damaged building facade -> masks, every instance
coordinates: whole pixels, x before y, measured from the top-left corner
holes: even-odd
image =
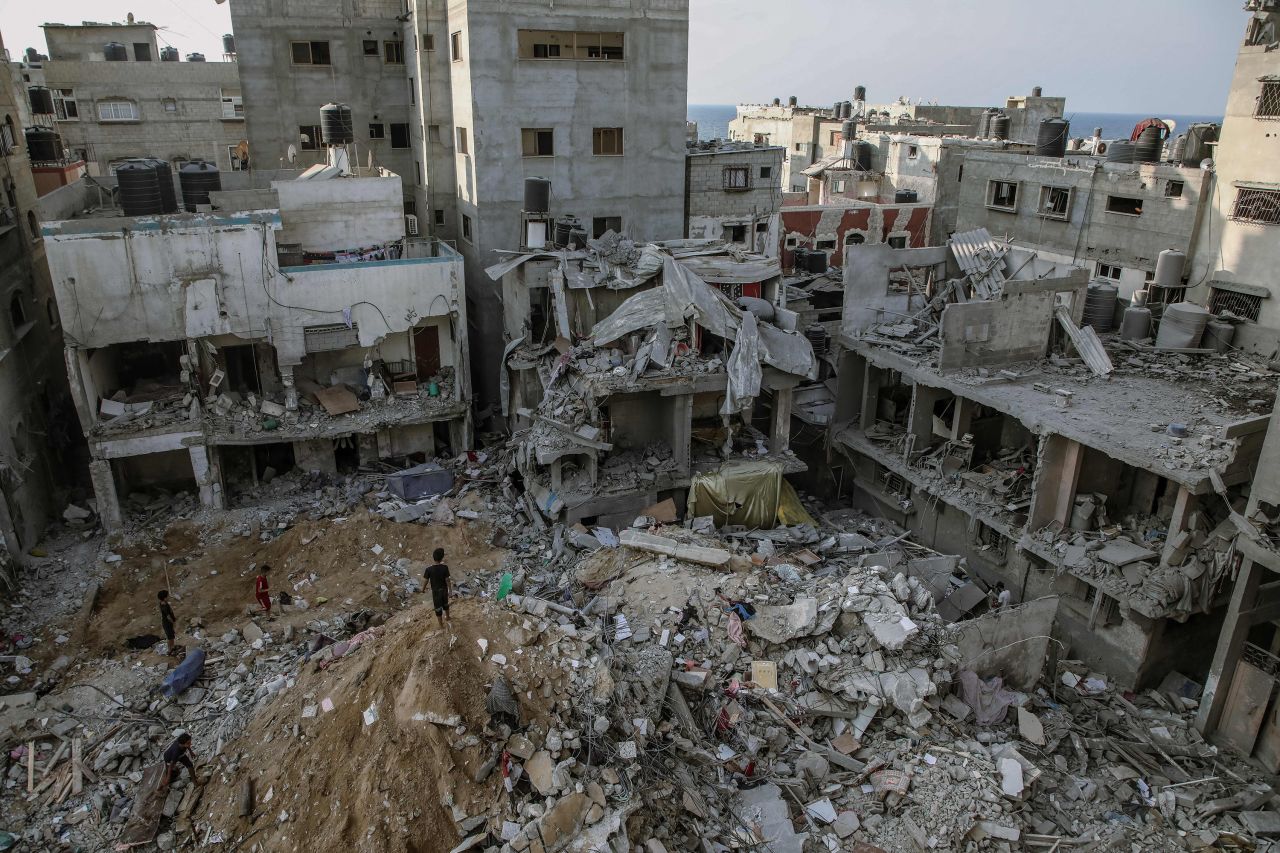
[[[704,142],[690,147],[686,154],[685,201],[685,238],[722,240],[756,253],[776,255],[779,244],[779,212],[782,202],[782,172],[786,150],[779,146],[762,146],[740,143]]]
[[[908,527],[929,547],[966,558],[968,577],[981,583],[956,595],[961,612],[1001,581],[1017,601],[1058,594],[1058,623],[1071,655],[1091,662],[1125,685],[1142,685],[1160,677],[1176,659],[1183,668],[1204,668],[1237,560],[1230,509],[1243,498],[1257,461],[1275,391],[1274,379],[1264,367],[1224,355],[1167,356],[1149,346],[1107,337],[1105,345],[1082,320],[1089,271],[998,242],[981,231],[955,235],[949,246],[914,250],[862,245],[847,250],[836,407],[830,442],[833,464],[843,464],[854,504]]]
[[[488,271],[502,283],[508,338],[506,410],[525,484],[546,517],[628,524],[639,513],[682,514],[693,478],[739,462],[765,466],[775,489],[782,488],[782,475],[806,469],[789,447],[793,389],[817,373],[811,343],[794,329],[797,316],[780,304],[783,292],[777,259],[741,254],[715,242],[693,240],[641,245],[612,234],[580,251],[521,256]],[[653,508],[669,499],[669,510]]]
[[[43,226],[55,289],[66,328],[66,368],[93,459],[90,468],[100,514],[108,528],[121,525],[122,504],[135,489],[196,490],[205,506],[223,507],[235,493],[289,469],[347,471],[384,459],[420,461],[471,447],[470,380],[462,260],[448,245],[435,241],[409,239],[405,236],[400,177],[389,173],[369,177],[331,176],[321,168],[261,190],[213,191],[209,212],[130,217],[111,207]],[[47,198],[77,211],[96,198],[90,187],[72,185]]]

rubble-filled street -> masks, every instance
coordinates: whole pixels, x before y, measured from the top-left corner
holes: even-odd
[[[263,504],[214,514],[169,495],[135,508],[128,533],[107,541],[86,509],[70,513],[6,616],[8,695],[3,698],[8,764],[2,800],[6,844],[20,850],[91,850],[646,851],[1153,850],[1266,849],[1276,831],[1271,778],[1202,740],[1191,725],[1201,686],[1173,672],[1157,689],[1125,694],[1064,652],[1051,636],[1055,601],[1033,601],[953,623],[939,614],[960,565],[917,544],[892,522],[805,502],[813,523],[753,531],[697,517],[681,527],[642,517],[623,531],[536,523],[513,490],[509,454],[494,451],[453,461],[454,488],[414,504],[397,498],[379,475],[280,477]],[[435,547],[443,548],[455,582],[451,621],[441,628],[424,593],[422,574]],[[162,754],[182,729],[191,733],[196,782],[181,768],[166,787]],[[179,624],[176,651],[160,636],[155,591],[166,587]],[[274,600],[269,617],[252,598],[254,576],[266,573]]]

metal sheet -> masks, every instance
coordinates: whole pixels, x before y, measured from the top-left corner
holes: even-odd
[[[1261,669],[1241,660],[1238,664],[1225,706],[1219,730],[1220,737],[1243,755],[1251,755],[1275,683],[1271,676]]]
[[[999,245],[984,227],[972,231],[953,234],[948,242],[952,254],[960,268],[973,284],[975,296],[984,299],[994,298],[1001,293],[1005,279],[1003,258],[1009,247]]]
[[[1109,375],[1115,368],[1092,327],[1078,327],[1072,320],[1069,312],[1064,306],[1057,306],[1055,310],[1055,315],[1081,357],[1094,373],[1100,376]]]

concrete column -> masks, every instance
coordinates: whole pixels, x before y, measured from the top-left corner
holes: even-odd
[[[672,409],[672,442],[673,458],[681,475],[688,475],[691,464],[691,438],[693,394],[685,394],[674,398]]]
[[[1185,554],[1185,548],[1179,548],[1180,535],[1185,532],[1190,517],[1197,507],[1198,497],[1189,490],[1187,486],[1180,485],[1169,524],[1165,544],[1162,555],[1162,563],[1169,565],[1180,565]]]
[[[211,449],[205,445],[192,445],[188,449],[194,476],[197,483],[201,504],[206,507],[217,509],[224,509],[223,486],[221,479],[220,466],[217,462],[217,448]]]
[[[908,421],[908,431],[914,438],[913,452],[920,453],[926,450],[934,439],[933,423],[935,403],[949,395],[949,391],[918,384],[914,385]]]
[[[90,462],[89,470],[98,506],[98,512],[104,528],[108,532],[118,532],[124,525],[111,461],[98,459]]]
[[[450,442],[454,454],[459,454],[466,451],[474,449],[472,414],[469,407],[463,416],[452,420],[448,423]]]
[[[298,394],[294,380],[294,367],[291,365],[280,365],[280,375],[281,383],[284,389],[285,403],[286,411],[295,412],[298,407]]]
[[[866,370],[866,359],[857,354],[849,351],[842,351],[838,360],[839,369],[837,379],[837,389],[835,405],[834,421],[841,424],[851,421],[858,416],[861,409]]]
[[[879,402],[879,392],[884,380],[884,371],[868,361],[865,364],[865,377],[862,384],[863,390],[860,412],[860,425],[863,431],[867,430],[876,422]]]
[[[955,402],[950,432],[950,436],[953,441],[961,439],[964,435],[970,432],[973,417],[979,406],[977,402],[961,397],[955,397]]]
[[[1264,566],[1247,557],[1242,563],[1219,637],[1214,657],[1201,698],[1195,724],[1198,731],[1206,737],[1218,727],[1252,620],[1241,617],[1242,612],[1252,609],[1256,601]]]
[[[1033,492],[1030,526],[1031,530],[1037,530],[1055,521],[1068,527],[1085,449],[1079,443],[1059,435],[1049,435],[1044,438],[1040,455]]]
[[[772,396],[770,434],[770,440],[769,444],[771,453],[785,453],[789,448],[791,421],[791,415],[794,392],[793,388],[774,389]]]

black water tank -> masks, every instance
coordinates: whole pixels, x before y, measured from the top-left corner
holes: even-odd
[[[226,54],[232,55],[236,54],[235,40],[233,34],[225,34],[222,38],[223,52]]]
[[[321,123],[321,138],[324,145],[331,146],[351,144],[354,140],[354,135],[352,113],[350,107],[345,104],[329,103],[320,108]]]
[[[857,169],[868,172],[872,171],[874,146],[870,143],[864,140],[856,140],[853,146],[853,159]]]
[[[1031,96],[1038,98],[1042,96],[1042,87],[1038,86],[1033,87],[1031,92]]]
[[[1164,127],[1150,126],[1142,130],[1135,144],[1133,161],[1140,163],[1152,163],[1161,161],[1163,149],[1163,140],[1167,131]]]
[[[1007,140],[1009,137],[1011,122],[1007,114],[1000,112],[991,117],[989,132],[989,137],[1000,140]]]
[[[1041,121],[1038,130],[1035,152],[1037,156],[1062,158],[1065,154],[1070,125],[1066,119],[1059,117],[1051,117]]]
[[[178,211],[177,197],[171,167],[167,161],[156,159],[147,160],[155,168],[160,187],[163,213],[174,213]]]
[[[1105,152],[1105,156],[1106,162],[1129,164],[1134,162],[1135,143],[1128,140],[1116,140],[1108,145]]]
[[[183,205],[188,212],[195,212],[197,205],[210,205],[210,192],[221,190],[220,172],[217,166],[206,161],[192,161],[179,168],[179,180],[182,192]]]
[[[161,48],[160,53],[160,60],[163,62],[178,62],[181,57],[177,48],[172,46],[166,46]]]
[[[206,60],[204,54],[196,52],[198,53],[191,53],[186,56],[186,61],[191,63],[198,62],[205,62]]]
[[[993,108],[986,108],[981,114],[979,118],[976,130],[976,138],[987,138],[990,133],[992,118],[999,112]]]
[[[119,187],[119,198],[124,214],[128,216],[140,216],[163,214],[163,200],[158,173],[152,161],[142,160],[129,160],[115,168]]]
[[[807,272],[815,274],[821,274],[826,272],[828,268],[828,258],[826,252],[821,250],[811,250],[806,253],[804,267]]]
[[[25,130],[25,137],[29,158],[33,163],[40,162],[52,162],[59,161],[62,157],[62,142],[59,134],[46,128],[40,127],[32,127]]]
[[[565,218],[555,221],[553,232],[553,243],[557,246],[568,246],[573,229],[577,223],[573,220]]]
[[[524,202],[523,211],[533,213],[548,213],[550,206],[551,182],[545,178],[535,177],[526,177],[524,181]]]
[[[117,42],[111,42],[104,45],[104,59],[107,61],[128,61],[128,53],[125,45]]]
[[[866,87],[859,85],[854,87],[854,93],[853,97],[855,101],[865,101],[866,97]]]
[[[895,192],[894,199],[895,203],[904,203],[913,204],[918,202],[918,195],[917,191],[909,189],[900,189]]]
[[[794,95],[793,96],[789,96],[788,101],[788,106],[792,107],[796,107],[798,104],[798,97]]]
[[[52,92],[49,88],[40,86],[29,88],[29,97],[31,109],[34,115],[51,115],[55,114]]]
[[[1219,125],[1210,123],[1196,123],[1189,126],[1186,134],[1186,142],[1181,161],[1182,166],[1199,167],[1203,160],[1213,158],[1214,154],[1213,143],[1218,142]]]

